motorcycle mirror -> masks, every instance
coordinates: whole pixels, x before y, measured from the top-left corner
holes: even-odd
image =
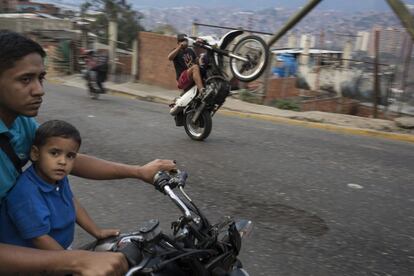
[[[248,237],[251,233],[253,229],[253,222],[249,220],[238,220],[236,223],[236,228],[239,233],[241,238],[243,238]]]

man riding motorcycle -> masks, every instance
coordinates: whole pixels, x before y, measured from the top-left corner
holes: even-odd
[[[189,88],[195,83],[199,91],[202,92],[205,90],[201,71],[199,62],[197,60],[197,55],[192,49],[188,47],[188,41],[183,33],[182,34],[177,35],[177,47],[171,51],[167,58],[171,61],[173,61],[176,73],[177,84],[178,88],[185,91]]]

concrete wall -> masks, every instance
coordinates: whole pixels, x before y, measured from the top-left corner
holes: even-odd
[[[355,82],[359,78],[363,71],[352,69],[344,69],[327,67],[327,68],[321,67],[319,74],[319,86],[323,89],[329,89],[330,88],[337,93],[338,96],[342,96],[342,88],[345,83],[350,82]],[[316,79],[318,75],[315,69],[307,65],[303,65],[299,67],[299,72],[309,86],[311,90],[316,90]]]
[[[17,32],[22,33],[30,32],[36,30],[56,30],[73,29],[73,25],[70,20],[58,19],[34,18],[0,18],[0,29],[5,29]]]
[[[175,37],[162,35],[148,32],[140,32],[138,38],[138,74],[137,79],[141,82],[160,86],[169,89],[177,89],[176,76],[173,64],[167,57],[171,50],[177,45]]]

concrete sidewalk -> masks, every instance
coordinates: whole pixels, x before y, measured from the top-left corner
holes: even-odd
[[[223,107],[219,112],[224,114],[261,119],[305,126],[309,127],[325,129],[338,132],[379,137],[410,142],[414,142],[414,129],[401,128],[400,125],[393,121],[369,118],[340,114],[315,111],[307,112],[299,112],[279,109],[274,107],[254,104],[246,102],[230,97],[228,97]],[[129,82],[120,84],[108,82],[104,85],[111,94],[121,94],[135,99],[167,104],[171,103],[175,97],[179,96],[180,90],[169,90],[159,87],[139,83]],[[55,77],[51,80],[67,86],[76,87],[86,89],[85,79],[84,81],[80,75],[72,75],[63,77]],[[405,120],[414,125],[414,117],[405,119]]]

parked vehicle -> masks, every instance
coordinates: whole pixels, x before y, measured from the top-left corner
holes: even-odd
[[[98,241],[88,245],[84,249],[96,251],[113,251],[125,253],[131,270],[125,275],[152,276],[222,276],[226,275],[233,276],[243,276],[250,275],[243,269],[241,261],[237,257],[241,249],[242,238],[248,235],[252,228],[252,222],[247,220],[235,220],[229,217],[216,224],[211,224],[184,190],[187,177],[187,173],[178,171],[174,173],[158,172],[154,178],[154,185],[157,190],[169,196],[181,211],[183,215],[176,221],[172,222],[172,234],[168,235],[161,231],[158,220],[154,219],[149,221],[134,232],[121,234],[120,236]],[[177,189],[181,192],[179,197],[173,190]]]
[[[213,46],[207,42],[199,42],[192,38],[186,37],[194,45],[202,48],[206,51],[205,56],[205,75],[204,82],[205,88],[205,93],[200,93],[195,85],[185,92],[186,93],[176,100],[175,105],[171,108],[170,113],[175,118],[176,126],[184,126],[186,133],[191,139],[201,141],[208,137],[212,129],[212,118],[214,115],[224,103],[226,98],[230,95],[230,80],[234,77],[240,81],[245,82],[249,82],[255,80],[262,75],[267,65],[269,53],[267,45],[260,37],[253,35],[248,35],[240,39],[234,46],[231,51],[227,50],[234,40],[242,35],[243,31],[238,30],[229,32],[222,38],[217,46]],[[231,72],[230,76],[224,71],[225,63],[229,64]]]

